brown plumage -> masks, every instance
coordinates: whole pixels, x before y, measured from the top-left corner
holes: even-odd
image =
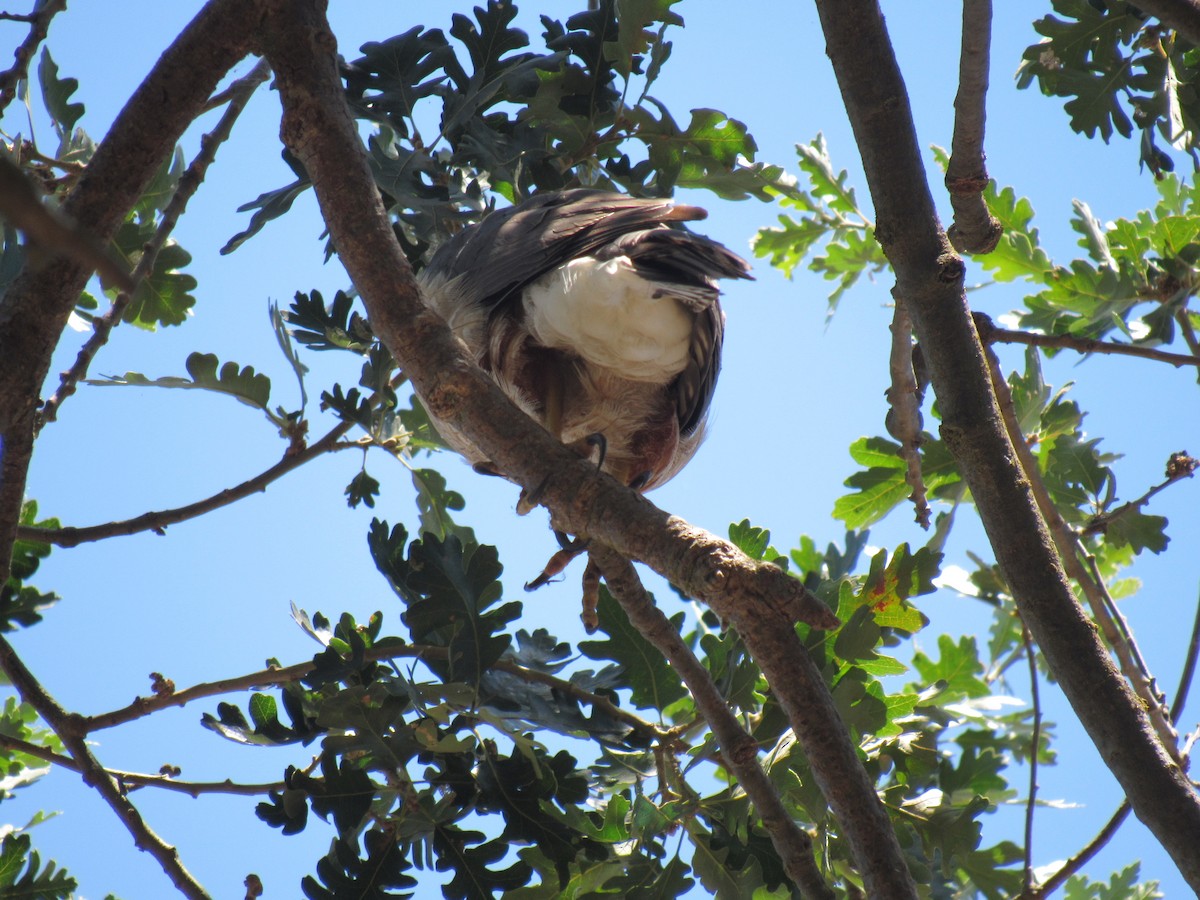
[[[698,449],[720,367],[724,320],[718,299],[717,278],[749,278],[747,263],[718,243],[670,225],[706,217],[701,208],[584,189],[540,194],[515,207],[494,212],[480,224],[462,231],[439,249],[419,278],[426,301],[446,319],[479,363],[514,402],[561,441],[588,456],[599,442],[603,447],[603,469],[626,484],[645,491],[671,479]],[[464,436],[445,423],[435,422],[446,441],[481,469],[490,464]]]

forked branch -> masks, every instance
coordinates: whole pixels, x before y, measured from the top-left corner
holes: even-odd
[[[318,0],[259,0],[267,16],[261,35],[284,105],[283,139],[308,172],[335,245],[369,312],[373,328],[407,372],[431,413],[458,428],[502,471],[530,491],[537,487],[557,529],[593,538],[629,558],[642,560],[735,626],[772,685],[810,759],[817,780],[842,825],[873,898],[912,898],[917,896],[888,817],[841,721],[822,677],[794,631],[797,619],[823,629],[837,625],[836,617],[798,581],[773,565],[752,561],[732,545],[668,515],[579,458],[515,408],[483,373],[463,357],[444,322],[425,308],[378,195],[338,79],[334,41]]]

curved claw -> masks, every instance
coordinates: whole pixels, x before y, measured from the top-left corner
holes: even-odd
[[[602,470],[606,458],[607,448],[607,440],[603,433],[597,432],[588,436],[585,440],[587,445],[598,448],[597,471]]]
[[[541,573],[534,579],[524,585],[526,592],[531,592],[549,583],[557,575],[562,573],[572,560],[583,552],[582,548],[575,550],[563,549],[555,553],[549,560]]]
[[[572,538],[565,532],[554,530],[555,537],[561,549],[565,551],[577,554],[586,549],[591,539],[579,537]]]

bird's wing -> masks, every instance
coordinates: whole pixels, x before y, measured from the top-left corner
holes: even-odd
[[[523,288],[543,275],[575,258],[591,255],[623,235],[664,224],[705,218],[705,211],[697,207],[674,205],[668,200],[640,199],[605,191],[578,189],[536,195],[521,205],[493,212],[480,223],[458,234],[438,250],[421,276],[422,283],[454,283],[453,291],[461,301],[477,303],[490,310],[517,297]]]

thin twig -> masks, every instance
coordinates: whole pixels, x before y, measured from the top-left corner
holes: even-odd
[[[51,21],[55,15],[66,8],[66,0],[48,0],[41,8],[24,16],[17,14],[4,14],[9,20],[28,22],[31,26],[28,36],[14,52],[15,63],[12,67],[0,74],[0,115],[14,99],[19,81],[27,78],[29,65],[38,47],[46,38]]]
[[[1200,465],[1199,461],[1184,452],[1173,453],[1168,461],[1165,481],[1152,487],[1142,496],[1111,511],[1094,517],[1081,531],[1082,535],[1102,533],[1116,520],[1146,505],[1155,495],[1176,482],[1186,477],[1192,477]]]
[[[159,254],[214,160],[218,149],[229,137],[235,123],[257,87],[269,78],[270,70],[265,60],[259,60],[250,73],[233,83],[225,93],[229,95],[229,105],[214,129],[201,138],[201,149],[179,180],[174,195],[163,211],[161,220],[152,238],[145,246],[132,275],[133,284],[120,291],[107,312],[93,320],[93,332],[79,352],[72,367],[61,375],[59,386],[40,411],[37,428],[56,419],[58,409],[65,400],[75,392],[78,384],[86,375],[91,362],[100,348],[106,344],[112,331],[120,322],[138,287],[153,271]]]
[[[982,195],[989,182],[985,161],[984,142],[989,75],[992,10],[991,0],[964,0],[958,90],[954,104],[955,114],[951,156],[946,171],[945,182],[954,213],[954,222],[946,233],[955,249],[965,253],[986,254],[994,250],[1002,234],[1001,222],[990,214]]]
[[[80,724],[81,733],[86,734],[121,725],[170,707],[180,707],[199,699],[258,688],[276,687],[299,681],[314,671],[315,665],[312,661],[281,668],[273,667],[231,678],[197,684],[183,690],[159,693],[146,697],[138,696],[131,704],[116,710],[82,718]],[[590,692],[577,685],[544,672],[528,668],[502,658],[491,667],[531,683],[544,684],[557,693],[587,704],[625,725],[645,739],[664,740],[670,733],[637,715],[616,705],[607,697]],[[448,658],[448,648],[423,645],[385,646],[369,647],[364,654],[364,661],[380,661],[399,658],[433,659],[444,660]]]
[[[118,784],[91,752],[80,726],[82,720],[77,714],[69,713],[60,706],[25,666],[7,640],[0,636],[0,666],[24,701],[30,704],[58,736],[75,761],[78,771],[86,784],[94,788],[105,800],[132,835],[136,846],[153,856],[181,894],[194,900],[208,900],[209,895],[181,863],[175,848],[167,844],[151,830]]]
[[[1028,660],[1031,689],[1031,699],[1034,717],[1031,740],[1029,786],[1025,815],[1024,838],[1024,890],[1028,891],[1032,888],[1034,876],[1032,861],[1033,833],[1034,816],[1038,786],[1038,772],[1041,731],[1041,712],[1039,684],[1035,652],[1031,635],[1026,627],[1022,624],[1022,640]]]
[[[993,390],[1013,448],[1067,573],[1078,583],[1091,609],[1093,618],[1118,661],[1122,672],[1142,703],[1164,749],[1174,760],[1179,761],[1178,737],[1165,714],[1161,697],[1144,665],[1126,626],[1123,630],[1116,620],[1120,615],[1102,580],[1091,574],[1080,559],[1087,555],[1075,532],[1065,521],[1051,498],[1037,463],[1021,430],[1008,385],[1003,377],[998,360],[990,347],[985,347],[986,360],[990,371]]]
[[[256,784],[236,783],[228,779],[218,782],[202,782],[182,781],[163,774],[155,775],[106,769],[107,774],[124,788],[157,787],[198,797],[204,794],[227,794],[251,796],[264,795],[273,790],[283,790],[287,786],[282,782]],[[38,758],[51,764],[77,772],[82,771],[79,763],[73,758],[59,754],[38,745],[13,737],[0,734],[0,747]]]
[[[999,328],[983,315],[976,312],[975,319],[981,338],[985,343],[1009,343],[1060,349],[1068,349],[1087,354],[1094,353],[1127,356],[1163,362],[1179,367],[1187,365],[1200,366],[1200,355],[1177,354],[1148,347],[1078,337],[1070,335],[1049,335]]]
[[[891,349],[889,359],[890,385],[886,392],[889,408],[885,421],[888,432],[901,443],[901,455],[906,463],[905,480],[912,492],[909,499],[914,504],[916,521],[924,529],[929,530],[931,514],[921,469],[920,448],[923,430],[920,408],[923,397],[914,369],[914,351],[911,320],[903,301],[898,301],[894,307],[891,330]]]
[[[589,553],[600,568],[613,595],[635,628],[663,654],[688,687],[698,710],[707,722],[720,747],[724,764],[750,799],[768,832],[789,876],[806,897],[832,900],[835,895],[821,874],[814,858],[812,838],[799,827],[785,809],[777,791],[759,764],[757,742],[740,725],[708,671],[684,642],[668,618],[654,603],[629,561],[609,548],[597,545]]]
[[[49,529],[21,526],[16,529],[18,539],[69,547],[117,536],[125,536],[147,531],[163,534],[167,527],[199,516],[265,490],[271,483],[322,454],[347,447],[357,447],[357,444],[343,444],[340,439],[356,425],[353,421],[342,421],[316,443],[294,452],[289,451],[274,465],[250,479],[203,499],[181,507],[159,511],[148,512],[136,517],[92,526]]]

